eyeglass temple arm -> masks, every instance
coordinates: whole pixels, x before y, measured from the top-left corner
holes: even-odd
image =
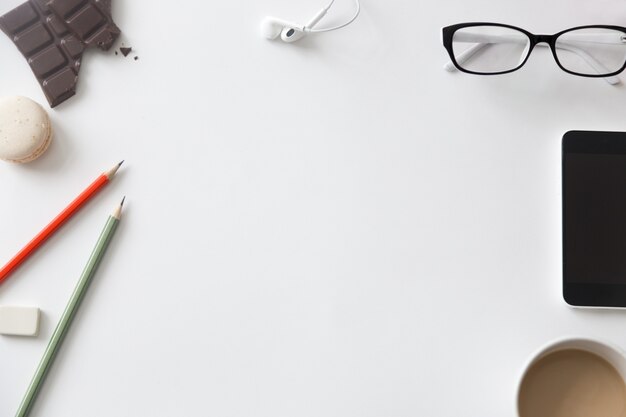
[[[526,41],[526,38],[514,36],[471,34],[464,34],[460,40],[468,42],[485,41],[472,46],[462,53],[456,58],[458,64],[460,65],[472,58],[472,56],[487,46],[493,44],[495,40],[501,43],[508,42],[512,42],[517,43]],[[560,42],[557,48],[570,51],[578,55],[598,73],[609,72],[604,65],[583,50],[572,45]],[[623,36],[619,36],[619,41],[616,41],[615,35],[599,34],[579,34],[578,36],[583,37],[590,42],[615,44],[616,43],[622,44],[626,43]],[[602,77],[606,82],[612,85],[619,84],[620,80],[616,75],[609,77]],[[445,71],[453,72],[457,70],[450,59],[444,66]],[[589,35],[593,35],[594,40],[588,40]],[[545,44],[537,44],[540,46],[549,46]],[[522,56],[526,57],[526,50]]]
[[[490,45],[490,43],[477,43],[464,51],[456,57],[456,62],[460,65],[468,61],[477,53],[481,50]],[[457,69],[451,59],[444,64],[444,69],[449,72],[453,72],[457,70]]]

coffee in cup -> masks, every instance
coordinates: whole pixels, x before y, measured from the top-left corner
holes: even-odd
[[[626,385],[625,381],[626,359],[618,350],[600,342],[587,339],[567,339],[550,345],[539,352],[526,368],[518,390],[518,413],[520,417],[626,417]]]

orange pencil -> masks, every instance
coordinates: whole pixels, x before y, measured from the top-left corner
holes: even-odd
[[[0,270],[0,284],[38,248],[75,213],[101,189],[112,179],[124,161],[122,161],[109,170],[103,173],[74,200],[38,234],[22,249]]]

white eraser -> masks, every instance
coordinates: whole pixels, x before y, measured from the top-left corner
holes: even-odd
[[[37,336],[39,329],[40,312],[39,308],[33,307],[0,306],[0,334],[6,335],[29,336]]]

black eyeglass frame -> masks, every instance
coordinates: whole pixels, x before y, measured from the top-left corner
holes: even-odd
[[[588,25],[569,28],[552,35],[539,35],[531,33],[521,28],[505,24],[485,22],[471,22],[452,25],[442,28],[442,39],[444,48],[446,49],[453,64],[460,71],[471,74],[482,75],[496,75],[510,73],[518,70],[526,63],[534,48],[537,44],[543,42],[547,43],[558,66],[564,71],[572,75],[594,78],[603,78],[617,75],[626,69],[626,59],[620,69],[611,73],[601,74],[592,74],[580,73],[569,70],[563,66],[559,60],[556,50],[556,42],[559,36],[575,30],[595,28],[602,29],[608,29],[620,31],[626,36],[626,27],[610,25]],[[516,30],[524,34],[529,38],[530,46],[525,58],[518,66],[512,69],[498,72],[481,72],[473,71],[463,68],[455,59],[453,48],[453,38],[456,31],[463,28],[475,27],[482,26],[501,27]]]

